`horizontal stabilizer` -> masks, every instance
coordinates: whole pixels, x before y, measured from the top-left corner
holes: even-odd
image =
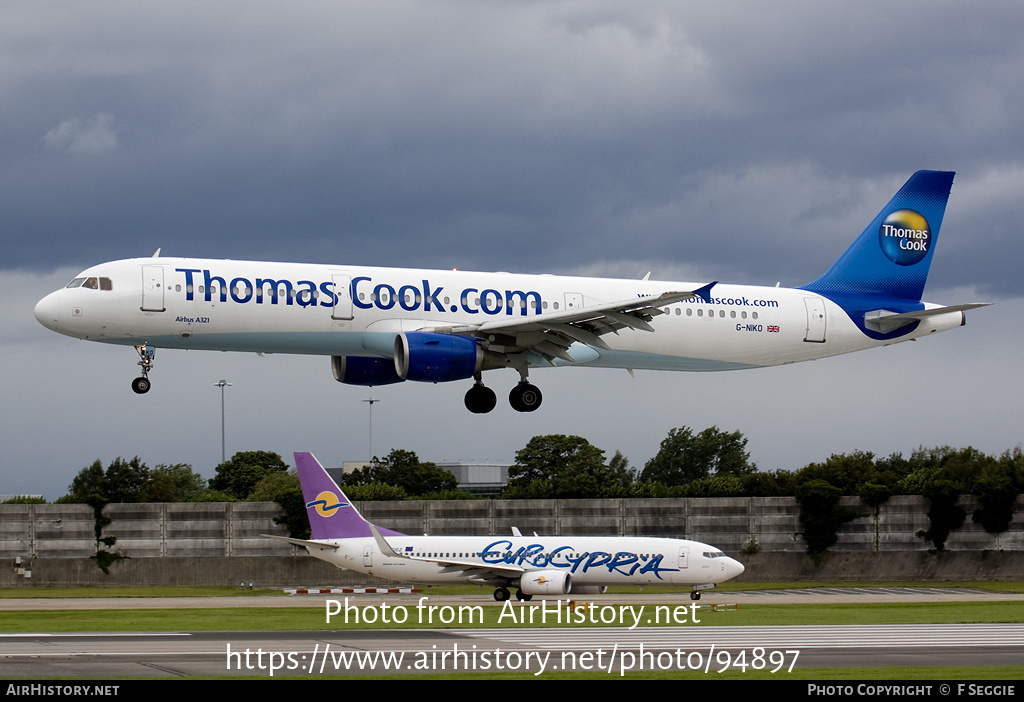
[[[262,534],[259,536],[286,542],[298,546],[309,548],[316,548],[323,549],[336,550],[340,547],[336,544],[327,543],[319,541],[297,539],[275,535]]]
[[[960,305],[941,307],[903,313],[895,313],[884,309],[876,310],[865,313],[864,318],[865,326],[880,333],[885,334],[899,328],[936,315],[954,312],[960,312],[990,305],[992,303],[969,303]]]

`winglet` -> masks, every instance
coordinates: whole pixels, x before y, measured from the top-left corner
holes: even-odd
[[[377,527],[371,523],[368,524],[379,550],[386,556],[391,557],[403,558],[405,557],[393,550],[383,537]]]
[[[714,281],[693,291],[693,295],[702,299],[706,304],[711,304],[710,291],[716,285],[718,281]]]

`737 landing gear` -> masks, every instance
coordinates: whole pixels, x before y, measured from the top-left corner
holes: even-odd
[[[153,369],[153,360],[155,356],[155,348],[148,345],[134,346],[141,359],[138,364],[142,369],[142,375],[132,381],[132,389],[137,394],[144,394],[149,391],[151,384],[148,378],[148,373]]]
[[[494,590],[494,599],[499,602],[503,602],[509,600],[511,595],[510,591],[505,587],[500,587]]]
[[[690,596],[691,600],[696,601],[700,600],[701,595],[700,591],[691,591]]]

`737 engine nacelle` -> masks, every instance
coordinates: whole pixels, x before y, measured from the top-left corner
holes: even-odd
[[[606,594],[608,588],[604,585],[583,585],[585,586],[576,585],[573,589],[573,594],[578,595],[583,595]]]
[[[530,595],[560,595],[569,594],[572,590],[572,584],[570,574],[563,570],[544,570],[540,571],[530,571],[522,574],[519,587],[520,592]]]
[[[394,361],[389,358],[349,356],[331,356],[333,374],[337,381],[346,384],[364,386],[378,386],[402,382],[404,380],[396,374]]]
[[[395,338],[394,353],[394,371],[399,379],[423,382],[446,382],[471,378],[478,372],[489,369],[507,367],[506,355],[484,350],[472,337],[428,332],[409,332],[400,334]]]

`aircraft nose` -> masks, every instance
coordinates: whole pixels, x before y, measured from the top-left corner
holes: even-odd
[[[726,571],[730,579],[741,575],[745,570],[743,564],[736,560],[729,557],[726,567]]]
[[[34,316],[41,324],[49,329],[56,331],[59,324],[59,307],[58,294],[55,292],[46,296],[37,303],[34,309]]]

